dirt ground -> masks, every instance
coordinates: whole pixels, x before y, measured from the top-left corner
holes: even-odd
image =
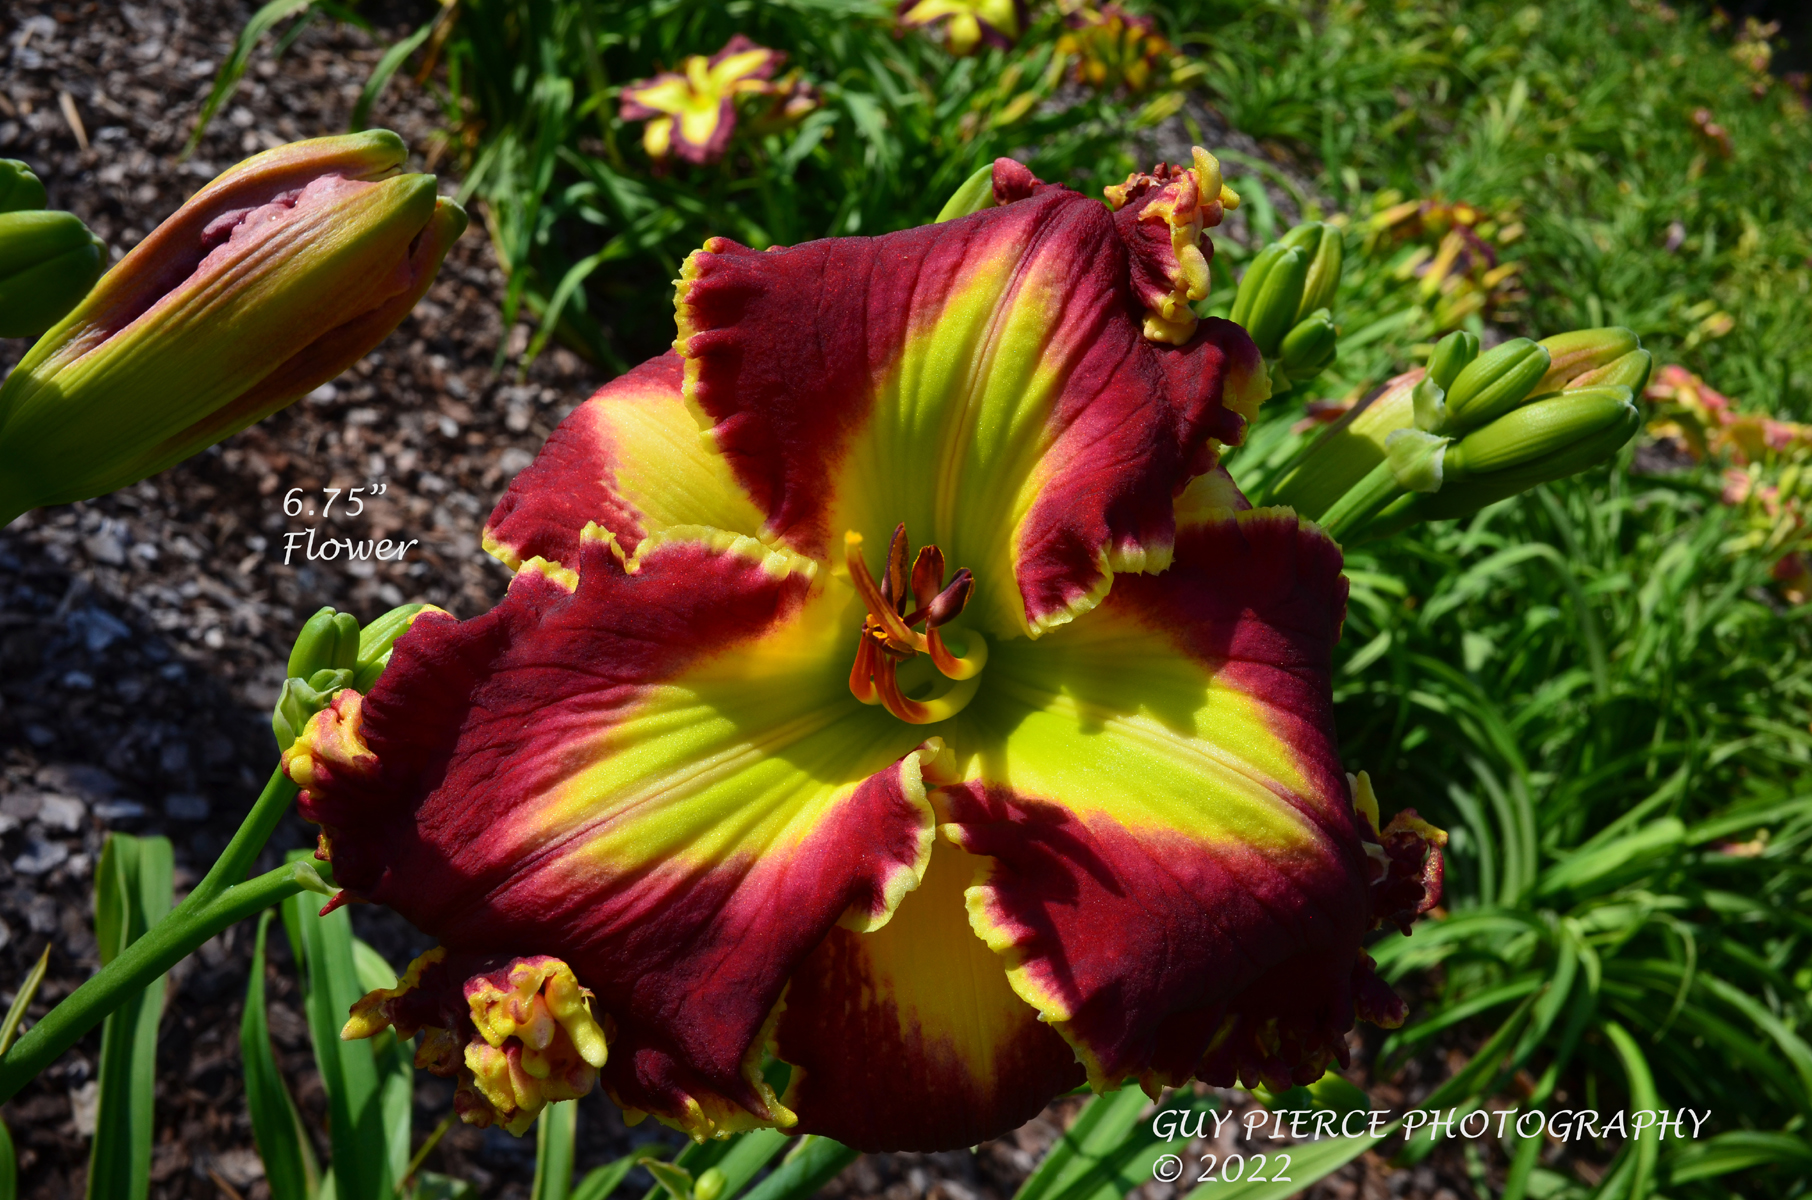
[[[29,1014],[36,1018],[98,967],[91,901],[93,867],[109,830],[168,836],[175,845],[178,894],[193,884],[229,838],[275,761],[268,717],[297,625],[323,603],[369,618],[403,601],[427,601],[467,617],[500,598],[508,573],[477,546],[484,515],[562,417],[605,378],[565,349],[548,352],[523,378],[491,371],[500,341],[519,350],[528,330],[503,330],[495,304],[503,284],[478,213],[427,297],[387,342],[340,379],[251,430],[159,476],[101,500],[30,513],[0,533],[0,1002],[48,943],[51,971]],[[341,129],[382,44],[357,30],[319,19],[275,62],[267,44],[191,160],[178,159],[215,72],[251,7],[212,0],[117,5],[13,0],[0,15],[0,156],[24,159],[46,181],[52,206],[77,212],[118,258],[212,175],[253,151]],[[237,1032],[252,940],[249,922],[221,936],[172,972],[161,1037],[153,1196],[260,1200],[268,1195],[242,1101]],[[1010,1196],[1080,1102],[1063,1100],[1019,1132],[966,1153],[864,1156],[829,1187],[830,1196],[994,1200]],[[94,1114],[97,1030],[2,1110],[18,1149],[22,1195],[47,1198],[83,1195]],[[317,522],[334,536],[415,541],[402,563],[286,563],[284,535],[310,523],[284,514],[286,495],[382,484],[360,515]],[[535,1143],[456,1125],[425,1165],[475,1184],[485,1197],[527,1195]],[[272,938],[271,1022],[281,1064],[326,1157],[325,1110],[283,938]],[[1457,1155],[1439,1165],[1392,1171],[1372,1156],[1316,1190],[1319,1196],[1472,1196],[1468,1174]],[[579,1169],[676,1136],[649,1123],[630,1131],[600,1094],[581,1106]],[[436,124],[433,104],[405,78],[373,110],[420,154]],[[399,967],[427,946],[419,934],[386,912],[355,909],[357,931]],[[418,1091],[418,1140],[450,1109],[451,1087],[423,1074]],[[1412,1074],[1374,1088],[1375,1104],[1400,1106],[1427,1087]],[[384,37],[410,26],[409,7],[364,6]],[[313,842],[309,828],[292,816],[266,855]],[[0,340],[0,369],[12,365],[26,343]],[[1179,1188],[1153,1182],[1145,1200],[1171,1200]]]

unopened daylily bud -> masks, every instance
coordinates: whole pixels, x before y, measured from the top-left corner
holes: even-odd
[[[1641,395],[1646,387],[1652,364],[1652,357],[1646,350],[1636,349],[1606,364],[1584,372],[1568,381],[1564,390],[1569,391],[1590,387],[1611,386],[1624,386],[1630,388],[1633,394]]]
[[[1480,339],[1474,334],[1464,331],[1456,331],[1443,338],[1435,345],[1428,362],[1428,378],[1437,386],[1444,390],[1452,387],[1459,374],[1477,357],[1480,347]]]
[[[1445,477],[1454,483],[1498,472],[1534,465],[1571,467],[1560,474],[1569,474],[1601,456],[1595,452],[1584,455],[1586,462],[1574,467],[1581,446],[1595,445],[1599,435],[1621,430],[1616,446],[1626,441],[1639,417],[1627,387],[1601,387],[1572,391],[1524,405],[1458,441],[1446,454]]]
[[[977,169],[952,195],[935,218],[933,223],[941,223],[997,206],[992,183],[993,165],[989,164]]]
[[[1462,370],[1447,391],[1446,400],[1450,432],[1461,433],[1480,427],[1513,409],[1526,398],[1548,369],[1550,359],[1546,348],[1526,338],[1517,338],[1506,342],[1482,354]]]
[[[11,159],[0,159],[0,213],[42,209],[47,204],[47,193],[42,183],[23,161]]]
[[[396,174],[406,156],[400,139],[385,130],[280,146],[247,160],[211,182],[116,265],[76,309],[33,346],[0,390],[0,524],[31,507],[92,497],[142,479],[248,426],[346,369],[389,334],[425,291],[467,219],[456,204],[436,196],[433,176]]]
[[[1334,357],[1337,347],[1338,332],[1328,308],[1318,308],[1302,319],[1283,337],[1279,350],[1280,357],[1285,369],[1295,376],[1305,378],[1311,373],[1320,369]]]
[[[715,1200],[722,1195],[728,1181],[724,1172],[719,1167],[709,1167],[699,1174],[693,1188],[693,1200]]]
[[[1270,360],[1277,356],[1282,338],[1293,324],[1310,265],[1310,257],[1302,251],[1274,242],[1259,253],[1240,284],[1232,312],[1232,320],[1245,328],[1262,355]]]
[[[356,618],[348,613],[338,613],[330,605],[319,610],[309,618],[295,640],[287,665],[288,676],[307,680],[319,670],[353,669],[357,663],[360,640],[360,629]]]
[[[424,611],[443,611],[433,606],[416,603],[393,608],[363,627],[358,636],[355,673],[352,686],[361,692],[369,691],[389,662],[395,643]]]
[[[63,318],[84,297],[98,277],[105,262],[104,246],[73,213],[58,211],[29,210],[0,213],[0,337],[30,337],[39,335]]]
[[[1300,250],[1310,258],[1294,320],[1300,321],[1316,310],[1326,308],[1331,310],[1337,293],[1343,266],[1343,237],[1338,227],[1322,222],[1307,222],[1293,228],[1280,239],[1282,244]]]
[[[1604,327],[1568,332],[1543,339],[1539,344],[1550,353],[1550,367],[1532,390],[1532,394],[1538,396],[1561,390],[1579,375],[1605,366],[1641,348],[1639,340],[1634,332],[1622,327]]]
[[[1299,250],[1284,246],[1258,281],[1245,321],[1236,320],[1236,324],[1244,324],[1259,352],[1269,359],[1276,359],[1278,347],[1296,317],[1296,306],[1303,301],[1303,281],[1308,278],[1308,256]],[[1247,288],[1247,281],[1240,281],[1239,290],[1242,296]]]
[[[1362,541],[1382,537],[1421,521],[1456,519],[1545,483],[1582,472],[1610,458],[1633,436],[1642,421],[1627,387],[1607,387],[1568,392],[1527,404],[1446,449],[1441,466],[1444,479],[1439,491],[1429,494],[1406,494],[1388,505],[1355,535]]]

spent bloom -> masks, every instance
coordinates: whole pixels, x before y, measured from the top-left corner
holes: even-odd
[[[983,44],[1003,49],[1010,47],[1028,27],[1028,12],[1025,0],[901,0],[898,10],[898,22],[907,29],[937,26],[942,30],[946,51],[961,58],[973,53]]]
[[[645,121],[644,150],[659,163],[672,155],[701,166],[722,158],[736,125],[736,100],[743,95],[768,95],[776,90],[769,82],[785,60],[784,52],[759,46],[742,34],[735,34],[714,56],[692,55],[684,59],[679,72],[666,72],[624,86],[620,96],[620,116],[625,120]],[[815,96],[790,80],[781,106],[809,98],[815,105]]]
[[[1222,204],[1218,163],[1199,151],[1192,166],[1134,175],[1103,205],[1000,159],[989,208],[927,227],[760,252],[713,238],[682,267],[674,349],[609,384],[571,414],[491,515],[484,544],[516,573],[503,602],[474,620],[419,614],[373,686],[340,691],[284,756],[345,897],[392,907],[441,944],[355,1008],[346,1034],[424,1033],[418,1066],[459,1080],[456,1105],[467,1121],[524,1130],[545,1103],[601,1085],[631,1118],[650,1113],[698,1138],[769,1125],[872,1149],[945,1149],[1002,1133],[1076,1085],[1299,1084],[1344,1061],[1354,1019],[1400,1022],[1403,1005],[1374,974],[1362,941],[1384,922],[1404,929],[1439,896],[1441,833],[1406,812],[1385,824],[1368,782],[1341,769],[1332,724],[1330,665],[1347,595],[1338,546],[1288,509],[1252,509],[1217,460],[1242,438],[1268,386],[1260,355],[1237,325],[1191,313]]]
[[[423,295],[467,219],[457,204],[436,195],[433,175],[397,174],[406,152],[397,135],[381,130],[294,143],[258,154],[215,178],[114,266],[67,316],[43,335],[0,388],[0,524],[30,507],[94,497],[158,472],[263,418],[346,369],[386,337]]]

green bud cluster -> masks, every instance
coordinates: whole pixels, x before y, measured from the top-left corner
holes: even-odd
[[[73,309],[99,277],[105,262],[105,246],[72,213],[44,210],[47,199],[44,186],[23,162],[0,158],[0,337],[37,337]]]
[[[1641,425],[1634,399],[1646,383],[1652,359],[1629,330],[1615,327],[1571,332],[1543,340],[1513,339],[1481,354],[1478,338],[1466,332],[1451,334],[1433,347],[1426,370],[1402,376],[1327,432],[1280,479],[1266,501],[1290,505],[1340,536],[1364,539],[1383,536],[1419,521],[1461,517],[1540,484],[1580,472],[1612,456]]]
[[[1310,221],[1292,228],[1283,238],[1260,249],[1241,280],[1230,315],[1234,322],[1244,327],[1269,363],[1274,394],[1284,393],[1315,377],[1336,359],[1338,330],[1331,311],[1340,280],[1343,261],[1342,233],[1332,225]]]
[[[325,606],[308,619],[296,638],[287,664],[287,676],[271,719],[280,752],[289,749],[313,715],[327,706],[337,692],[349,686],[363,693],[376,683],[389,661],[395,643],[426,606],[414,603],[390,610],[362,629],[354,616]]]

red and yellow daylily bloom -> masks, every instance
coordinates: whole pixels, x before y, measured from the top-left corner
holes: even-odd
[[[685,58],[679,72],[666,72],[624,86],[620,95],[620,116],[626,120],[646,121],[643,148],[658,162],[672,155],[699,165],[715,162],[723,155],[736,124],[735,101],[742,95],[768,93],[770,80],[786,59],[784,52],[760,46],[741,34],[734,35],[715,56],[693,55]]]
[[[1384,827],[1367,783],[1342,771],[1331,722],[1330,655],[1345,613],[1340,550],[1288,509],[1251,509],[1216,459],[1242,436],[1268,386],[1260,355],[1237,325],[1184,313],[1221,210],[1219,165],[1198,151],[1194,165],[1132,176],[1105,205],[997,162],[993,208],[934,226],[759,252],[716,238],[686,260],[678,291],[676,348],[609,384],[570,416],[492,514],[485,545],[517,573],[502,604],[472,621],[422,614],[368,694],[341,692],[284,759],[346,896],[391,906],[442,943],[396,987],[361,1001],[347,1034],[427,1031],[419,1063],[459,1079],[466,1119],[524,1129],[542,1104],[600,1081],[632,1117],[649,1112],[699,1138],[762,1125],[827,1135],[858,1148],[935,1149],[968,1145],[1015,1127],[1067,1088],[1311,1081],[1345,1054],[1353,1020],[1400,1021],[1402,1004],[1373,974],[1361,940],[1385,920],[1405,927],[1439,895],[1439,833],[1405,813]]]
[[[1003,49],[1010,47],[1028,26],[1028,12],[1025,0],[901,0],[898,9],[898,21],[905,28],[924,28],[941,24],[946,51],[961,58],[973,53],[983,44]]]

